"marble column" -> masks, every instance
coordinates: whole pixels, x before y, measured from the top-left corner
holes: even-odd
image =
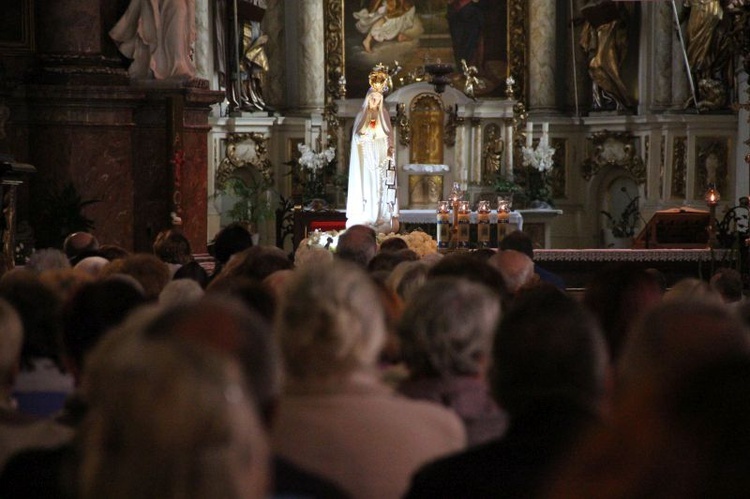
[[[324,38],[324,10],[323,3],[319,0],[299,0],[297,8],[297,65],[300,70],[297,83],[300,110],[307,111],[322,110],[324,106],[325,80],[325,68],[324,43],[320,43]]]
[[[263,21],[263,32],[269,36],[269,40],[266,46],[266,51],[269,61],[269,69],[266,80],[267,85],[263,90],[266,102],[278,109],[282,108],[286,102],[285,68],[286,54],[284,40],[286,35],[285,14],[285,2],[281,0],[268,0],[266,14]]]
[[[196,77],[210,81],[214,78],[214,59],[213,42],[214,36],[213,19],[209,7],[209,0],[196,0],[195,7],[196,29],[196,39],[194,47],[194,60],[196,68]],[[212,82],[212,87],[215,88],[215,82]]]
[[[529,0],[529,92],[528,99],[530,111],[556,111],[555,92],[556,55],[556,0]]]
[[[674,29],[675,22],[671,2],[659,2],[643,6],[653,8],[653,57],[651,66],[653,70],[653,76],[651,88],[653,93],[652,100],[652,105],[662,108],[671,106],[672,100],[672,86],[673,70],[672,66]]]

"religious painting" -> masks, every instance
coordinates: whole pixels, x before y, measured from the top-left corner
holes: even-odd
[[[451,79],[455,88],[463,88],[464,82],[461,60],[477,68],[481,84],[475,87],[475,95],[482,98],[505,97],[506,78],[512,74],[517,83],[516,93],[520,96],[524,95],[525,40],[528,0],[484,0],[467,2],[458,0],[326,0],[326,67],[328,75],[327,92],[329,102],[341,97],[341,82],[345,80],[346,98],[363,98],[368,88],[367,76],[372,67],[379,62],[393,67],[395,60],[402,69],[394,79],[394,88],[424,78],[423,65],[440,62],[454,65]]]
[[[0,0],[0,33],[0,52],[7,54],[31,52],[34,46],[33,25],[33,0]]]

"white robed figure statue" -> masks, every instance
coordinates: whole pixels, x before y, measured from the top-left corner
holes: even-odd
[[[397,232],[399,211],[397,198],[396,171],[393,155],[392,129],[389,114],[384,104],[384,93],[388,91],[387,83],[389,78],[387,68],[379,64],[369,75],[370,87],[354,123],[350,160],[347,205],[347,227],[359,224],[372,226],[380,232]]]

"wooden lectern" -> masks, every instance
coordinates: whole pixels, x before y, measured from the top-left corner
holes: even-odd
[[[22,184],[27,175],[36,173],[36,168],[32,165],[18,162],[8,155],[0,155],[0,199],[2,199],[2,217],[0,217],[0,229],[2,229],[2,252],[10,269],[15,264],[15,239],[17,219],[17,208],[18,186]]]
[[[681,207],[656,212],[634,240],[633,249],[651,249],[672,248],[695,249],[708,247],[709,241],[710,212],[686,207]]]

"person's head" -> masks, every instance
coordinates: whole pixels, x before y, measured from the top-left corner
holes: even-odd
[[[335,258],[355,263],[365,269],[370,261],[376,254],[378,250],[377,237],[375,230],[371,227],[363,225],[355,225],[348,228],[339,237]]]
[[[131,497],[147,498],[196,497],[215,499],[230,497],[263,498],[267,492],[269,467],[268,444],[236,361],[213,350],[177,337],[164,337],[157,340],[131,340],[132,344],[104,343],[93,352],[86,394],[89,407],[80,430],[80,495],[83,499],[106,497],[120,498]],[[102,348],[120,346],[114,351]]]
[[[499,404],[511,415],[523,413],[537,401],[550,398],[574,401],[597,407],[605,393],[608,362],[605,342],[593,317],[575,300],[551,285],[541,285],[519,296],[511,309],[504,313],[495,337],[490,378],[494,395]]]
[[[662,301],[662,288],[657,276],[652,272],[633,264],[617,264],[600,270],[587,285],[583,300],[586,307],[592,312],[599,322],[608,344],[608,348],[613,362],[618,359],[629,330],[632,324],[644,313]]]
[[[48,270],[39,275],[40,282],[56,293],[62,302],[66,302],[82,286],[87,283],[94,281],[95,278],[89,274],[79,269],[71,268]]]
[[[7,397],[12,389],[20,364],[21,351],[23,343],[23,327],[20,317],[16,311],[7,301],[0,299],[0,393],[3,397]]]
[[[399,263],[390,274],[386,280],[386,285],[398,294],[398,295],[404,302],[408,301],[421,286],[426,282],[430,267],[427,263],[421,261],[407,261]]]
[[[228,278],[244,277],[262,282],[267,277],[277,271],[291,269],[294,265],[285,252],[281,249],[274,246],[254,246],[233,255],[216,280]]]
[[[109,260],[101,256],[92,256],[81,259],[74,267],[74,269],[84,272],[94,278],[98,277],[101,269],[109,263]]]
[[[711,287],[720,293],[725,303],[732,303],[741,301],[743,297],[743,284],[741,274],[736,270],[729,268],[719,268],[713,275],[710,280]]]
[[[209,282],[209,276],[205,269],[196,261],[192,261],[180,266],[180,268],[176,270],[173,276],[173,280],[185,279],[194,281],[199,284],[201,288],[205,288]]]
[[[62,302],[60,296],[42,283],[37,275],[26,270],[18,269],[3,275],[0,279],[0,297],[8,301],[15,309],[21,318],[24,331],[24,341],[22,351],[22,366],[30,368],[34,358],[46,358],[58,361],[60,352],[59,343],[60,319]]]
[[[72,264],[77,263],[77,257],[82,254],[95,251],[99,249],[99,243],[96,237],[87,232],[76,232],[68,235],[63,243],[63,251]]]
[[[85,284],[74,294],[63,310],[63,327],[62,342],[67,365],[78,381],[85,362],[85,358],[108,330],[120,324],[132,310],[145,303],[145,299],[140,291],[130,284],[121,279],[105,279]]]
[[[503,278],[497,269],[487,262],[474,258],[467,254],[463,253],[452,253],[440,259],[430,267],[427,280],[439,277],[458,277],[467,279],[484,285],[499,295],[502,299],[506,299],[508,295],[507,288]]]
[[[169,307],[184,304],[196,303],[204,296],[204,290],[196,281],[189,279],[180,279],[168,282],[159,295],[158,301],[161,306]]]
[[[289,380],[304,382],[340,382],[355,372],[374,370],[386,337],[386,328],[383,309],[380,303],[378,292],[365,271],[350,263],[335,260],[331,263],[297,270],[288,282],[276,316],[276,328]]]
[[[719,303],[723,303],[723,298],[719,291],[707,282],[697,278],[682,278],[663,294],[663,302],[682,302],[687,301]]]
[[[98,249],[98,254],[111,262],[115,260],[122,259],[130,255],[129,251],[119,246],[111,244],[104,244]]]
[[[30,257],[25,267],[28,270],[40,273],[50,270],[63,269],[67,269],[71,268],[71,263],[65,253],[58,249],[51,248],[36,250]]]
[[[697,366],[733,353],[750,352],[747,330],[738,317],[732,314],[723,304],[688,300],[663,304],[653,309],[636,322],[628,338],[617,366],[617,385],[620,390],[646,383],[661,384],[679,377]]]
[[[514,250],[524,254],[533,260],[534,254],[533,241],[529,235],[522,231],[513,231],[508,234],[499,242],[499,250]]]
[[[533,261],[526,254],[513,250],[499,251],[489,259],[489,264],[493,266],[499,271],[502,276],[508,291],[512,295],[516,295],[522,288],[527,287],[534,282],[535,275]]]
[[[213,256],[222,265],[227,263],[231,256],[253,246],[252,236],[248,230],[241,224],[237,223],[232,223],[220,230],[215,236],[213,246]]]
[[[379,248],[379,253],[409,249],[406,240],[401,237],[396,236],[394,237],[390,237],[382,241]]]
[[[230,296],[235,298],[242,302],[245,306],[257,313],[270,323],[274,320],[277,306],[276,295],[271,291],[267,285],[252,279],[245,277],[234,277],[229,279],[213,280],[207,289],[208,296]]]
[[[183,265],[193,261],[192,251],[189,241],[181,231],[174,229],[168,229],[162,231],[157,235],[153,244],[153,252],[158,258],[166,263]]]
[[[484,376],[489,360],[492,341],[500,316],[501,307],[499,298],[480,284],[458,278],[436,278],[428,282],[412,298],[405,309],[398,327],[402,357],[412,377],[445,377],[459,375]]]
[[[230,356],[237,361],[242,369],[246,383],[255,397],[258,409],[263,418],[264,424],[271,426],[276,402],[281,390],[281,369],[277,346],[273,339],[269,323],[238,300],[227,296],[209,295],[196,303],[177,306],[166,309],[155,317],[145,329],[146,338],[155,340],[173,337],[183,338]]]
[[[333,253],[329,250],[324,248],[312,246],[300,245],[294,255],[294,264],[296,268],[300,268],[304,266],[330,262],[334,258]]]
[[[750,432],[747,422],[750,417],[750,360],[745,353],[710,362],[682,375],[656,390],[647,385],[634,386],[635,392],[618,404],[606,423],[596,428],[582,440],[553,478],[545,497],[553,498],[608,497],[624,498],[641,497],[745,497],[750,487],[750,476],[746,471],[750,465]]]
[[[112,262],[102,270],[102,275],[110,275],[113,273],[119,273],[132,276],[143,286],[144,292],[144,296],[149,300],[157,300],[159,295],[163,289],[170,280],[170,273],[167,264],[154,255],[146,253],[136,253],[116,262]]]
[[[406,261],[415,261],[419,260],[419,256],[412,249],[403,249],[403,250],[380,252],[371,259],[368,265],[368,271],[373,272],[383,271],[387,274],[389,273],[399,264]]]

